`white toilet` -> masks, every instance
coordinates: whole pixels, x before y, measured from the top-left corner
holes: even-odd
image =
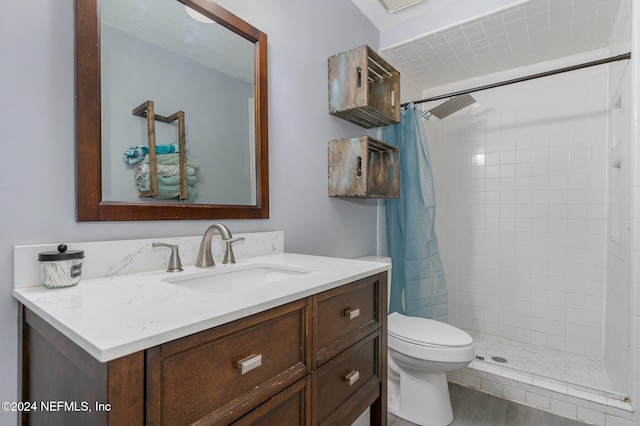
[[[469,334],[449,324],[425,318],[405,316],[399,313],[392,313],[388,317],[388,409],[392,414],[416,424],[426,426],[447,426],[454,420],[446,376],[446,372],[458,370],[469,364],[474,359],[473,339]],[[374,257],[365,257],[360,260],[365,260],[389,263],[390,258]],[[389,278],[389,290],[391,287],[391,279]]]
[[[446,372],[458,370],[469,364],[474,357],[473,340],[467,333],[451,325],[430,319],[406,316],[398,313],[393,313],[388,316],[388,393],[388,410],[397,416],[414,423],[425,426],[447,426],[454,420],[447,381]]]

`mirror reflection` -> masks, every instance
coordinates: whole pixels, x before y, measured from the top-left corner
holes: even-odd
[[[255,47],[253,42],[242,37],[175,0],[159,0],[152,2],[137,0],[109,0],[100,2],[102,158],[102,200],[109,202],[148,203],[181,203],[243,205],[256,205],[256,139],[254,62]],[[188,196],[180,200],[180,168],[179,121],[166,122],[156,119],[153,125],[154,141],[150,141],[150,125],[144,115],[134,115],[133,110],[147,101],[152,101],[155,115],[169,117],[179,111],[184,111],[185,167]],[[150,188],[151,174],[149,148],[155,141],[157,163],[157,191],[154,197],[138,196]]]

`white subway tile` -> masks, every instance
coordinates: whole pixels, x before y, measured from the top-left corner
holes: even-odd
[[[485,172],[485,176],[487,179],[498,178],[500,177],[500,171],[501,166],[499,164],[497,165],[488,165],[484,167]]]
[[[638,425],[635,421],[627,419],[622,418],[607,414],[605,417],[605,426],[636,426]]]
[[[602,403],[590,402],[589,408],[591,408],[603,412],[607,416],[611,416],[623,419],[629,420],[633,420],[633,414],[631,411],[614,407],[612,407]]]
[[[509,386],[503,384],[502,389],[502,396],[506,399],[522,403],[526,403],[526,393],[524,390]]]
[[[502,150],[500,154],[500,160],[501,164],[508,164],[515,163],[516,161],[516,151],[514,150]]]
[[[526,392],[525,401],[526,403],[536,407],[541,408],[545,410],[550,410],[550,399],[549,397],[530,392]]]
[[[565,402],[575,406],[579,408],[585,408],[590,409],[589,401],[577,398],[564,393],[560,393],[552,392],[551,398],[557,400]]]
[[[502,384],[496,382],[491,380],[482,380],[481,387],[482,390],[488,393],[493,394],[498,396],[502,396],[503,392],[503,388]]]
[[[577,414],[577,409],[576,405],[554,399],[550,399],[550,411],[555,414],[565,417],[576,418]]]

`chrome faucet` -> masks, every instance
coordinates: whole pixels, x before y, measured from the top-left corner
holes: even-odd
[[[210,226],[205,232],[202,239],[196,260],[195,266],[203,268],[206,267],[215,266],[212,254],[211,243],[213,235],[217,229],[220,234],[222,239],[226,244],[226,248],[223,263],[235,263],[235,259],[231,245],[234,242],[244,240],[244,238],[239,238],[233,239],[230,230],[223,224],[216,223]]]

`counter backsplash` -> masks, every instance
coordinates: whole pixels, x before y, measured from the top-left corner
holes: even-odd
[[[82,280],[161,269],[167,266],[171,251],[163,247],[152,248],[152,242],[162,242],[179,245],[179,253],[183,265],[194,265],[202,237],[201,235],[184,237],[163,237],[144,239],[74,243],[66,241],[48,244],[14,246],[14,288],[28,287],[40,284],[40,271],[37,254],[44,251],[55,251],[59,243],[65,243],[70,250],[85,250],[82,271]],[[279,253],[284,252],[284,231],[272,231],[270,232],[246,233],[233,234],[234,238],[242,237],[246,240],[234,243],[233,248],[236,259]],[[216,263],[222,262],[225,247],[217,233],[212,240],[213,257]]]

